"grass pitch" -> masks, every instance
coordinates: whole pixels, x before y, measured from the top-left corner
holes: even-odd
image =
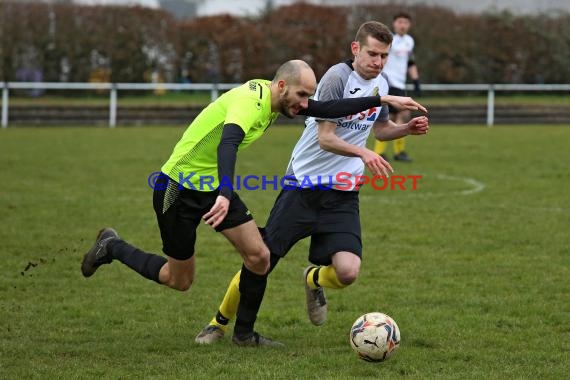
[[[194,336],[213,316],[228,281],[241,264],[238,256],[222,236],[201,225],[198,235],[196,281],[187,293],[175,292],[141,278],[118,262],[103,267],[91,279],[83,279],[78,266],[100,226],[114,226],[125,239],[147,251],[160,253],[161,243],[153,212],[147,179],[166,159],[185,128],[162,127],[102,129],[72,128],[9,129],[0,131],[0,168],[3,180],[0,190],[0,256],[2,260],[0,280],[0,379],[39,378],[186,378],[201,379],[224,378],[338,379],[355,378],[561,378],[568,377],[570,344],[570,170],[570,128],[561,126],[463,127],[434,127],[428,136],[408,139],[408,150],[416,161],[411,164],[394,164],[397,175],[421,174],[417,190],[376,191],[367,186],[361,193],[364,257],[360,280],[342,291],[328,291],[330,317],[324,326],[314,328],[306,317],[301,273],[306,264],[308,242],[300,242],[272,275],[256,329],[288,345],[283,349],[244,349],[233,346],[228,339],[210,348],[194,345]],[[369,311],[381,311],[393,317],[401,328],[402,345],[394,357],[382,364],[362,362],[350,349],[347,333],[355,318]],[[302,130],[296,127],[273,127],[268,134],[239,156],[237,174],[282,175],[292,149]],[[240,195],[263,226],[277,191],[240,191]]]

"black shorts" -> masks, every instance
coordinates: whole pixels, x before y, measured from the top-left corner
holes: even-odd
[[[309,255],[309,261],[314,264],[321,265],[330,265],[333,254],[340,251],[348,251],[362,257],[361,229],[360,225],[358,192],[333,190],[294,189],[296,190],[282,190],[277,199],[272,209],[264,231],[264,240],[272,253],[283,258],[299,240],[311,236]]]
[[[205,192],[187,189],[182,187],[177,183],[163,174],[157,179],[153,196],[153,205],[157,218],[163,244],[163,252],[168,256],[180,260],[185,260],[193,257],[196,238],[196,230],[202,220],[202,216],[208,212],[214,204],[219,192],[217,191]],[[237,194],[233,191],[228,213],[220,225],[215,228],[219,232],[243,224],[253,219],[252,215]]]
[[[406,90],[394,87],[389,87],[389,91],[388,93],[389,95],[400,96],[407,96]],[[400,111],[390,105],[389,106],[389,113],[396,113],[400,112]]]

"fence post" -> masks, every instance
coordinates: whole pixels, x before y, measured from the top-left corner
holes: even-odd
[[[487,102],[487,127],[492,127],[494,124],[494,112],[495,94],[494,85],[490,84],[488,89]]]
[[[212,84],[211,93],[211,100],[212,102],[217,99],[219,94],[218,91],[218,83],[214,83]]]
[[[8,84],[7,82],[3,82],[2,97],[2,111],[1,124],[2,128],[7,128],[8,126],[8,90]]]
[[[110,95],[109,122],[109,126],[110,128],[114,128],[116,127],[117,105],[117,86],[114,82],[111,86]]]

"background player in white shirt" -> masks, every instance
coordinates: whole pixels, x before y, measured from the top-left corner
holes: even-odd
[[[419,75],[413,54],[414,42],[413,38],[407,34],[411,26],[411,16],[405,12],[400,12],[393,17],[393,26],[394,36],[388,60],[382,72],[387,74],[390,85],[389,95],[406,96],[406,76],[409,75],[414,85],[415,96],[419,96],[420,90]],[[395,139],[393,147],[394,159],[398,161],[411,162],[411,159],[405,151],[405,138]],[[410,110],[400,110],[390,107],[389,111],[392,120],[398,124],[406,123],[410,118]],[[386,159],[385,151],[388,144],[384,141],[376,141],[374,151]]]

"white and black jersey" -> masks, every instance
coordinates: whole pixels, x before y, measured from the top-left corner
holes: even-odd
[[[414,40],[410,35],[406,34],[402,36],[395,34],[393,37],[393,41],[390,50],[388,58],[382,72],[387,75],[391,87],[402,89],[405,89],[409,59],[413,59]]]
[[[356,184],[354,177],[364,174],[364,165],[360,157],[349,157],[329,152],[319,148],[317,119],[311,117],[306,120],[306,127],[301,137],[294,148],[287,170],[287,176],[294,176],[301,187],[311,187],[318,184],[331,186],[342,185],[342,190],[353,190]],[[364,80],[353,68],[350,60],[336,65],[330,68],[320,81],[314,98],[321,101],[345,98],[352,98],[377,95],[383,96],[388,94],[388,83],[383,73],[374,79]],[[336,135],[348,143],[358,146],[364,147],[373,125],[375,121],[384,122],[389,119],[388,106],[372,108],[363,112],[337,119],[325,119],[336,124]],[[353,184],[349,189],[346,185],[347,179]],[[342,182],[337,181],[342,174]]]

